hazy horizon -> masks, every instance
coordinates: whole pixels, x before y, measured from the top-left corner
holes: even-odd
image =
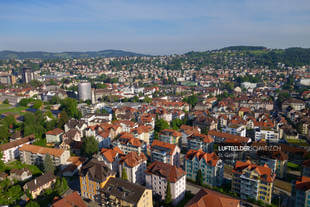
[[[96,51],[113,49],[153,55],[180,54],[191,51],[203,51],[238,45],[263,46],[269,48],[310,47],[310,1],[306,0],[291,1],[287,0],[263,0],[259,1],[245,0],[238,0],[234,1],[228,0],[219,1],[209,0],[194,0],[148,1],[134,0],[130,1],[112,0],[103,1],[99,0],[88,1],[76,0],[53,0],[46,2],[35,0],[23,1],[14,0],[0,2],[0,51],[9,50],[25,52],[30,51],[59,52],[75,52]]]

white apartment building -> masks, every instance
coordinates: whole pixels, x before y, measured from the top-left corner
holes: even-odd
[[[170,184],[171,193],[172,197],[172,204],[175,205],[184,198],[186,189],[186,173],[182,169],[175,166],[157,161],[155,161],[150,165],[148,166],[146,172],[145,170],[146,176],[146,187],[152,189],[153,193],[153,194],[157,195],[163,200],[165,199],[166,195],[166,191],[168,183]]]
[[[136,152],[131,152],[126,155],[127,156],[122,157],[119,163],[119,173],[121,178],[122,176],[123,170],[125,169],[128,180],[129,181],[133,183],[137,183],[143,185],[145,184],[145,172],[147,164],[147,158],[142,152],[139,156]]]

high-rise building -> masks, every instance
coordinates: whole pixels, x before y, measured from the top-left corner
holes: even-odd
[[[79,95],[79,99],[83,101],[89,100],[93,100],[92,99],[91,83],[87,82],[81,82],[83,83],[79,83],[78,87]]]
[[[31,71],[31,68],[23,68],[22,77],[22,79],[24,83],[28,83],[33,80],[35,79],[34,73]]]

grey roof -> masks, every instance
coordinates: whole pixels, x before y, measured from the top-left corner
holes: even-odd
[[[146,189],[146,188],[142,186],[137,184],[131,183],[128,181],[123,180],[119,178],[110,178],[109,180],[101,191],[103,193],[107,195],[111,195],[116,197],[121,200],[123,200],[129,203],[136,205],[139,201]]]
[[[30,181],[25,184],[24,188],[29,189],[31,191],[33,191],[42,186],[46,184],[55,179],[56,179],[56,176],[52,173],[48,173],[44,174]]]
[[[105,164],[103,161],[99,161],[94,158],[93,158],[90,160],[83,166],[82,167],[80,171],[80,176],[86,177],[84,176],[88,175],[89,179],[96,182],[102,182],[106,180],[106,178],[110,176],[115,174],[115,172],[111,171]]]

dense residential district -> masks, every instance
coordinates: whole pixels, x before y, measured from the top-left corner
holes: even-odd
[[[233,47],[220,50],[201,52],[192,52],[182,55],[67,58],[49,59],[0,59],[0,143],[1,158],[0,169],[0,206],[50,206],[54,207],[115,206],[133,207],[172,206],[201,207],[278,206],[310,206],[310,75],[309,52],[305,54],[297,49],[275,50],[257,47]]]

